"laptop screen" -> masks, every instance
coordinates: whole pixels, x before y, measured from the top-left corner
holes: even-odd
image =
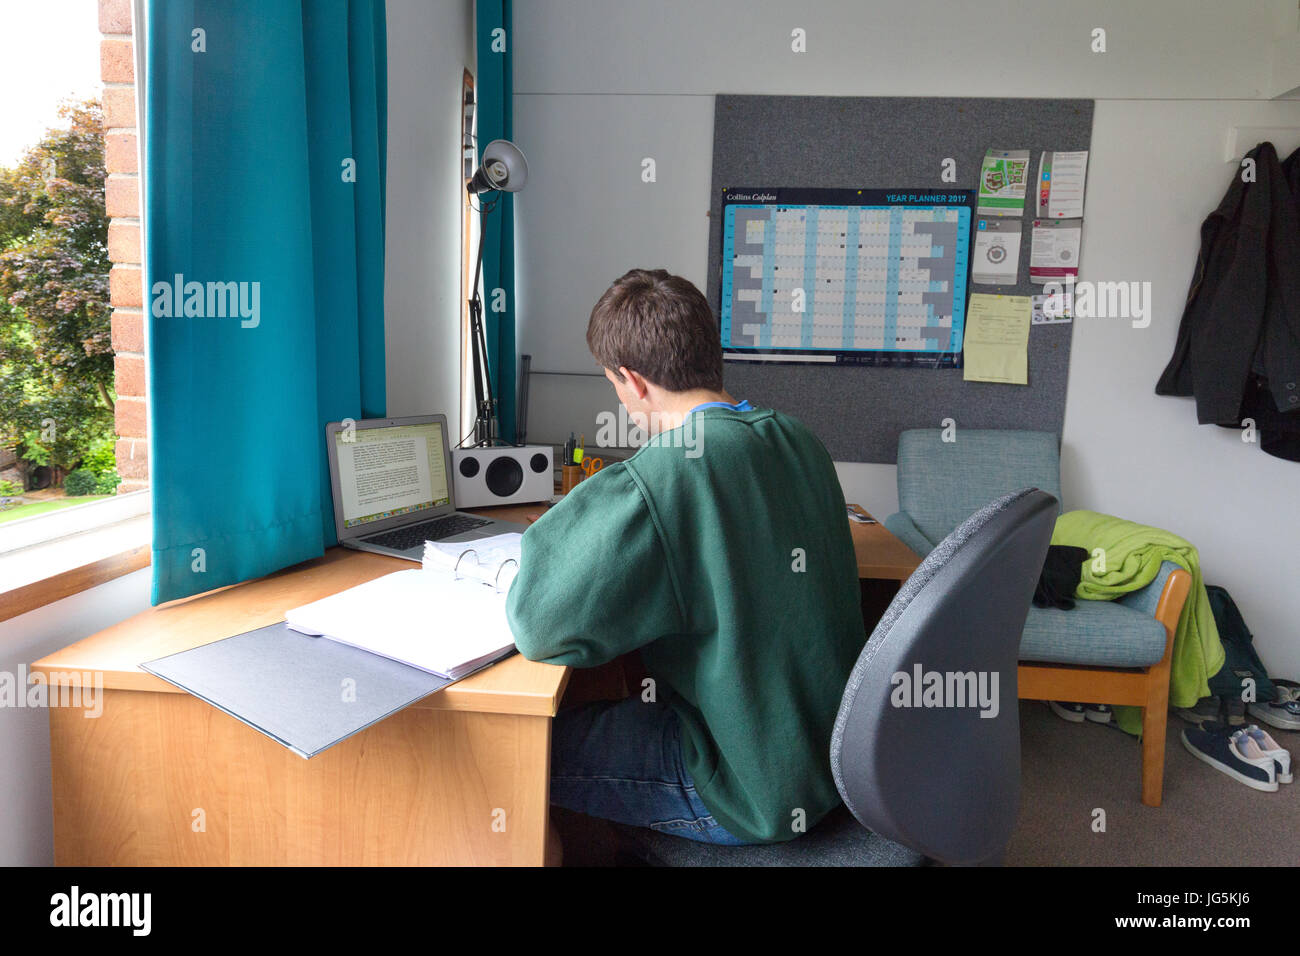
[[[333,438],[337,455],[341,504],[345,528],[355,528],[373,522],[447,505],[450,501],[444,454],[445,441],[441,423],[425,423],[335,431]]]

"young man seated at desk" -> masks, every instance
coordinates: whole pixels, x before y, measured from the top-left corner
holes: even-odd
[[[605,292],[591,313],[586,339],[633,421],[653,435],[627,462],[610,464],[581,483],[523,535],[521,569],[508,595],[508,614],[519,650],[528,659],[578,667],[595,667],[639,648],[654,686],[623,701],[590,703],[561,711],[553,722],[551,803],[592,816],[656,829],[705,843],[737,845],[792,840],[840,803],[829,761],[830,736],[845,683],[864,642],[856,562],[841,489],[828,452],[805,426],[779,412],[737,401],[723,389],[719,328],[704,297],[688,280],[660,271],[631,270]]]

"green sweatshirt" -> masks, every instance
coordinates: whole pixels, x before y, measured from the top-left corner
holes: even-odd
[[[659,434],[625,462],[610,464],[579,485],[528,529],[523,538],[521,568],[510,590],[506,609],[520,652],[529,659],[580,667],[596,666],[639,648],[660,700],[668,701],[680,719],[683,760],[701,799],[721,825],[735,836],[762,843],[793,839],[800,819],[810,828],[840,802],[829,763],[830,734],[848,676],[865,641],[855,557],[841,489],[827,450],[802,424],[772,409],[741,411],[717,407],[694,411],[681,428]]]

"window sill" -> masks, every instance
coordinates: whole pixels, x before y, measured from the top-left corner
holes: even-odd
[[[147,510],[147,492],[138,492],[124,498],[142,494],[146,509],[112,499],[83,506],[88,509],[106,505],[99,513],[112,520],[46,540],[38,541],[0,553],[0,622],[9,619],[148,566],[151,560],[151,517]],[[41,521],[45,516],[23,521]]]

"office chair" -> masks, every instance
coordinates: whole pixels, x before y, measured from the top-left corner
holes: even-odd
[[[1005,495],[981,508],[941,541],[902,587],[873,632],[850,675],[832,735],[829,763],[844,804],[806,834],[786,843],[740,847],[707,845],[646,829],[618,826],[624,853],[656,866],[731,866],[920,865],[930,861],[963,866],[999,862],[1016,821],[1020,787],[1020,748],[1017,700],[1017,660],[1021,634],[1058,511],[1057,499],[1035,488]],[[914,676],[918,666],[923,674],[982,676],[989,692],[997,675],[996,695],[987,695],[988,707],[964,706],[957,689],[971,684],[945,678],[945,706],[896,706],[891,699],[903,684],[898,675]]]

